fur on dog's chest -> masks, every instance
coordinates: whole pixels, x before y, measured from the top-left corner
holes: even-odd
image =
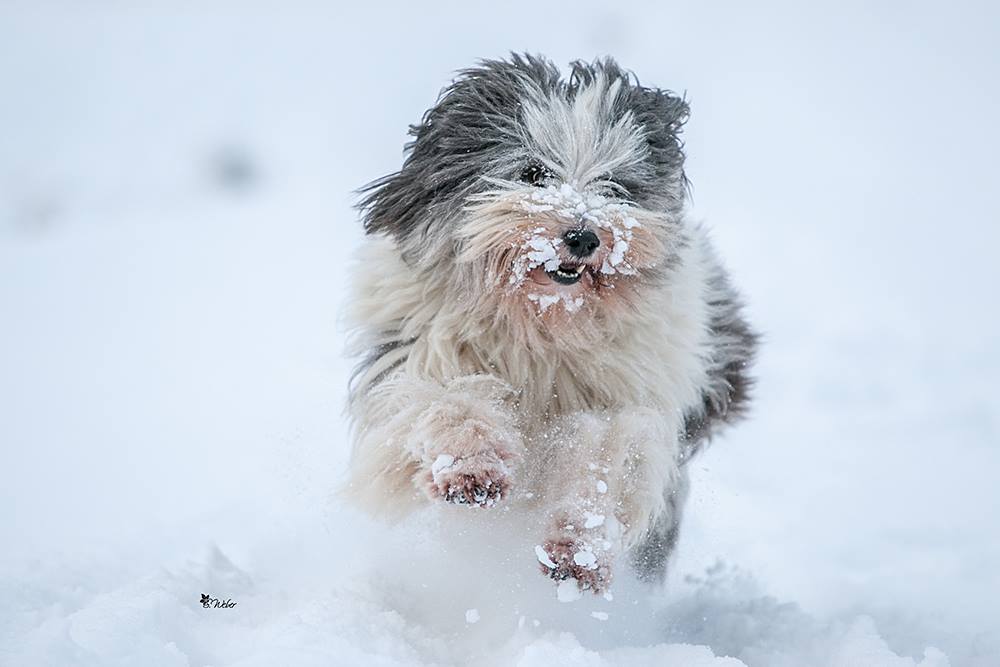
[[[522,359],[503,366],[504,373],[496,363],[481,372],[492,372],[512,387],[519,413],[551,416],[568,414],[581,411],[598,411],[638,405],[656,408],[665,407],[668,401],[658,395],[658,383],[650,375],[648,366],[637,360],[628,360],[621,347],[612,342],[604,349],[562,351],[548,350],[532,356],[527,363]]]

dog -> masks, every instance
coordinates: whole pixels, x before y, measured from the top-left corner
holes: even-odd
[[[670,91],[646,87],[611,59],[572,63],[565,79],[554,64],[540,56],[514,54],[463,70],[411,131],[402,168],[363,187],[359,206],[367,234],[355,270],[351,306],[352,352],[362,357],[351,383],[349,411],[354,429],[348,487],[351,496],[377,515],[398,516],[426,501],[488,509],[507,504],[536,508],[543,516],[536,556],[545,575],[599,594],[607,592],[616,559],[627,555],[641,579],[662,582],[677,537],[688,486],[687,463],[719,429],[746,414],[757,335],[745,319],[743,304],[708,241],[705,230],[684,216],[689,190],[681,132],[690,112],[686,100]]]

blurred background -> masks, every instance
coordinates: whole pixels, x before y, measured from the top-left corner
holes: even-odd
[[[459,68],[517,50],[545,54],[558,64],[612,54],[645,84],[685,93],[693,111],[685,131],[693,217],[706,223],[765,337],[754,417],[716,442],[695,465],[694,493],[672,591],[724,570],[755,583],[747,603],[766,599],[802,610],[790,629],[760,623],[745,606],[731,619],[664,633],[663,640],[707,645],[755,664],[780,664],[759,646],[862,614],[891,652],[919,661],[926,645],[940,648],[954,664],[1000,665],[1000,522],[1000,316],[998,306],[1000,227],[1000,9],[996,3],[606,3],[39,2],[0,2],[0,553],[3,570],[0,653],[21,662],[111,664],[133,655],[110,627],[151,638],[147,665],[168,642],[194,664],[226,662],[211,638],[187,645],[174,635],[163,600],[142,627],[81,625],[79,615],[155,571],[191,559],[270,581],[278,591],[307,553],[365,560],[354,534],[374,530],[331,495],[349,453],[342,407],[350,368],[339,318],[354,251],[362,239],[353,190],[399,167],[408,124],[416,122]]]

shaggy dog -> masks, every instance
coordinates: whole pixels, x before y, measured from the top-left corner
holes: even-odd
[[[462,72],[415,127],[401,170],[365,186],[361,207],[368,236],[356,271],[351,317],[357,353],[365,355],[352,382],[350,409],[355,431],[350,494],[376,513],[398,514],[416,505],[415,499],[485,508],[521,503],[541,510],[544,530],[535,552],[544,572],[557,580],[575,579],[581,589],[606,591],[614,558],[627,552],[643,579],[660,580],[676,538],[687,489],[686,464],[710,435],[744,413],[756,336],[743,318],[741,303],[700,227],[684,218],[687,187],[680,131],[689,113],[685,100],[667,91],[645,87],[612,60],[572,64],[568,79],[543,57],[513,55],[508,61],[488,61]]]

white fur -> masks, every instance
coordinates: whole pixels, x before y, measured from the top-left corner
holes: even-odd
[[[586,183],[601,177],[605,174],[641,162],[645,153],[642,134],[629,112],[610,124],[594,120],[609,118],[612,104],[620,92],[620,82],[616,81],[609,85],[602,72],[594,84],[585,88],[570,102],[559,96],[537,91],[525,106],[526,143],[535,147],[538,154],[546,156],[545,164],[566,183]]]

